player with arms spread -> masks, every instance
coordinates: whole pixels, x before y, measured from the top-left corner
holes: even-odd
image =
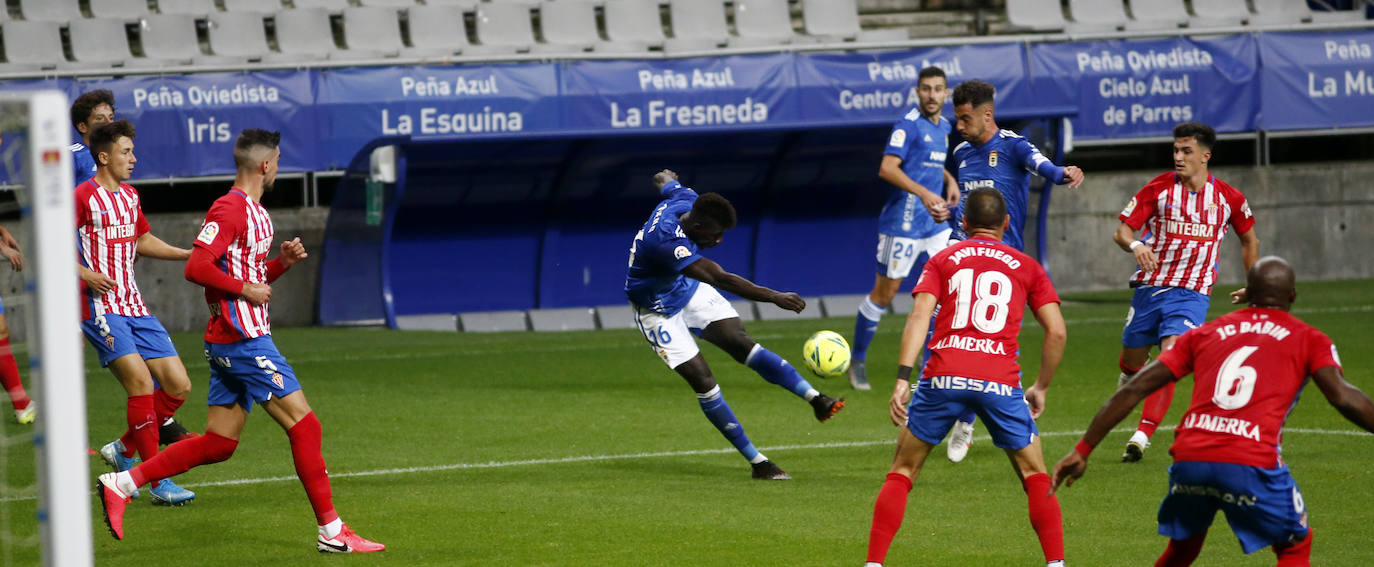
[[[865,363],[867,350],[876,333],[880,319],[913,267],[919,272],[928,258],[946,246],[951,229],[943,223],[949,216],[948,207],[958,204],[959,191],[954,179],[944,168],[951,124],[940,115],[947,93],[945,71],[933,66],[920,70],[917,89],[921,105],[910,110],[893,128],[880,165],[879,176],[894,187],[880,215],[877,254],[877,272],[873,289],[860,305],[856,319],[849,374],[851,386],[859,390],[870,390]],[[944,186],[944,196],[938,193]]]
[[[1028,210],[1030,177],[1033,172],[1054,183],[1076,188],[1084,182],[1084,173],[1076,166],[1059,167],[1047,158],[1028,140],[1012,131],[999,129],[994,118],[994,86],[981,80],[969,80],[958,85],[952,93],[957,129],[965,140],[955,148],[953,158],[957,165],[957,181],[964,196],[978,187],[989,187],[1002,192],[1011,221],[1002,241],[1019,251],[1024,251],[1024,234]],[[966,456],[974,428],[975,414],[965,412],[955,425],[947,447],[947,454],[950,461],[959,462]],[[962,240],[967,237],[961,226],[963,211],[956,207],[951,218],[954,229],[953,239]]]
[[[1281,567],[1309,566],[1313,532],[1308,525],[1302,497],[1281,454],[1283,427],[1309,377],[1342,416],[1366,430],[1374,432],[1374,401],[1344,379],[1337,350],[1327,336],[1288,313],[1296,297],[1294,270],[1283,260],[1273,256],[1261,259],[1248,271],[1246,291],[1249,306],[1185,332],[1160,357],[1115,392],[1097,413],[1080,442],[1054,468],[1054,484],[1073,484],[1085,474],[1089,453],[1144,397],[1193,373],[1194,379],[1191,402],[1175,434],[1169,490],[1158,511],[1158,533],[1171,539],[1155,566],[1190,566],[1200,552],[1217,510],[1223,511],[1245,554],[1271,545]]]
[[[633,240],[625,289],[643,335],[662,360],[684,378],[697,395],[701,409],[716,428],[751,464],[753,478],[783,480],[791,477],[754,447],[725,400],[689,329],[700,331],[700,336],[762,376],[766,381],[781,387],[810,402],[817,420],[827,421],[844,407],[844,400],[831,398],[815,390],[787,361],[750,339],[735,309],[715,288],[719,288],[751,300],[769,302],[795,312],[802,312],[806,302],[795,293],[770,290],[723,269],[717,263],[701,255],[698,250],[717,246],[723,239],[723,234],[736,225],[736,212],[728,200],[716,193],[701,195],[680,183],[674,171],[662,170],[652,179],[664,200],[660,202]]]
[[[996,446],[1006,451],[1027,496],[1030,519],[1049,567],[1063,567],[1064,554],[1062,516],[1057,499],[1050,493],[1051,481],[1044,464],[1035,418],[1045,409],[1045,395],[1064,353],[1066,331],[1056,292],[1042,267],[1027,255],[1001,242],[1009,219],[1001,193],[991,188],[979,188],[965,196],[964,228],[971,238],[947,247],[928,262],[914,290],[915,302],[903,333],[896,386],[889,402],[893,423],[900,426],[897,453],[875,504],[867,555],[868,567],[881,566],[902,522],[911,488],[932,448],[943,440],[959,415],[967,409],[982,417]],[[1036,382],[1023,393],[1020,384],[1018,335],[1026,305],[1045,330],[1040,369]],[[913,389],[910,377],[937,302],[940,307],[925,372]]]
[[[277,259],[266,261],[275,235],[272,221],[259,199],[272,188],[278,170],[280,133],[250,128],[241,133],[235,145],[234,158],[237,169],[234,187],[211,206],[185,270],[187,279],[206,288],[205,294],[211,315],[205,335],[205,355],[211,366],[206,434],[168,447],[164,452],[127,472],[101,474],[98,483],[107,526],[116,539],[123,539],[123,515],[129,493],[145,483],[183,472],[197,466],[226,460],[233,455],[250,410],[256,402],[287,432],[295,467],[316,516],[318,551],[341,553],[382,551],[386,546],[357,536],[340,518],[333,505],[329,479],[321,450],[322,426],[308,404],[293,370],[272,342],[268,308],[272,282],[308,255],[298,238],[282,243]]]
[[[1119,385],[1146,364],[1153,345],[1167,351],[1180,334],[1205,322],[1221,243],[1229,226],[1235,230],[1241,242],[1243,267],[1248,271],[1258,258],[1259,240],[1253,228],[1255,222],[1244,194],[1209,173],[1207,166],[1217,136],[1212,128],[1196,121],[1175,126],[1173,152],[1175,171],[1159,175],[1144,186],[1126,205],[1112,239],[1125,251],[1132,254],[1139,268],[1129,282],[1135,290],[1122,337]],[[1140,461],[1152,435],[1168,411],[1174,393],[1172,382],[1145,399],[1139,424],[1123,452],[1122,461]],[[1144,228],[1151,234],[1143,243],[1134,233]],[[1245,290],[1233,292],[1233,303],[1239,302]]]
[[[82,332],[97,353],[102,366],[108,367],[128,393],[126,419],[128,428],[122,437],[101,447],[100,456],[118,472],[133,467],[135,452],[146,461],[158,453],[158,425],[170,419],[191,391],[191,382],[167,331],[147,309],[135,279],[134,263],[139,256],[176,261],[188,259],[191,250],[172,246],[153,235],[142,211],[139,191],[124,182],[131,178],[137,160],[134,153],[135,128],[125,119],[97,127],[89,136],[98,165],[96,176],[75,187],[75,195],[79,274],[84,285],[82,301]],[[196,496],[168,480],[162,480],[151,489],[154,504],[183,504]],[[154,378],[165,388],[154,388]]]

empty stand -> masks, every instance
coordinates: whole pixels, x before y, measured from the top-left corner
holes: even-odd
[[[463,13],[460,7],[436,5],[433,0],[428,5],[409,8],[409,35],[412,48],[411,52],[417,55],[428,56],[449,56],[471,50],[466,34]]]
[[[543,38],[546,43],[555,46],[560,46],[567,51],[580,51],[592,48],[602,41],[597,29],[594,3],[577,0],[544,1],[540,6],[540,18]]]
[[[20,12],[27,21],[40,21],[66,23],[70,21],[83,18],[78,0],[19,0]]]
[[[672,0],[670,4],[670,14],[673,37],[664,43],[665,51],[685,51],[711,49],[727,43],[729,36],[724,5],[720,0]]]
[[[398,56],[404,47],[401,35],[399,18],[395,8],[373,7],[350,7],[343,12],[343,33],[346,49],[331,54],[331,58],[372,59]]]
[[[476,34],[478,43],[490,48],[496,48],[511,52],[522,52],[529,51],[535,43],[531,21],[531,8],[523,4],[522,3],[482,3],[475,11]]]
[[[1061,31],[1067,27],[1067,23],[1064,18],[1061,5],[1058,0],[1007,0],[1007,15],[1008,21],[1013,27],[1040,32],[1054,32]]]
[[[734,0],[734,20],[737,37],[730,37],[730,45],[760,45],[792,43],[797,37],[792,27],[787,0]]]
[[[1189,21],[1190,17],[1182,0],[1128,0],[1131,12],[1132,19],[1127,25],[1127,29],[1163,29],[1176,28]]]
[[[268,62],[290,60],[290,57],[278,57],[269,49],[263,13],[254,11],[248,12],[229,12],[212,14],[207,21],[209,45],[212,52],[217,55],[237,58],[247,61],[259,61]]]
[[[1190,27],[1211,27],[1244,25],[1252,16],[1247,6],[1246,0],[1192,0],[1193,12],[1193,17],[1190,21]]]
[[[1114,31],[1126,25],[1128,20],[1121,0],[1069,0],[1069,9],[1073,22],[1066,28],[1072,32],[1083,32]]]
[[[274,13],[280,10],[284,9],[281,0],[223,0],[225,11],[232,12],[254,12],[266,14]]]
[[[158,8],[160,13],[165,14],[179,14],[188,15],[198,18],[205,18],[210,14],[218,11],[213,0],[158,0]],[[93,4],[99,3],[103,0],[93,0]]]
[[[647,47],[661,47],[666,41],[657,3],[640,0],[606,0],[604,7],[604,15],[606,36],[611,42],[641,44]]]
[[[429,6],[449,6],[456,7],[469,11],[474,10],[479,3],[480,0],[426,0],[425,4]]]
[[[3,36],[3,44],[8,64],[3,68],[7,71],[18,70],[65,69],[74,67],[64,57],[59,24],[51,21],[0,21],[0,32]]]
[[[132,57],[123,19],[82,19],[72,21],[69,30],[70,44],[73,58],[84,67],[99,67],[125,65],[129,63]]]
[[[863,30],[860,25],[856,0],[802,0],[804,32],[825,41],[836,41],[853,40],[861,42],[900,41],[909,39],[908,30],[901,29]]]
[[[89,3],[89,9],[93,18],[108,19],[117,19],[133,23],[149,13],[148,5],[146,0],[95,0]]]
[[[294,0],[294,5],[296,9],[318,9],[325,10],[331,13],[338,14],[350,6],[349,0]]]
[[[1313,19],[1313,14],[1305,1],[1299,0],[1253,0],[1253,7],[1256,14],[1251,18],[1250,23],[1254,25],[1272,25],[1296,24]]]
[[[292,57],[326,59],[336,48],[328,12],[323,9],[300,8],[278,11],[274,17],[278,50],[285,56]]]
[[[359,0],[360,6],[367,7],[402,8],[409,8],[416,5],[415,0]]]
[[[191,15],[175,14],[146,15],[141,22],[141,41],[144,55],[148,61],[168,65],[184,65],[194,63],[211,65],[236,63],[235,59],[204,55],[201,51],[197,37],[195,20]]]

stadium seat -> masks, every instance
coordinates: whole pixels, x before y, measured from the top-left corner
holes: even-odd
[[[157,5],[160,13],[165,14],[179,14],[188,15],[202,19],[206,17],[210,14],[218,11],[213,0],[158,0]],[[94,3],[98,3],[102,0],[94,0]]]
[[[598,306],[595,308],[596,316],[599,328],[604,330],[611,329],[631,329],[637,327],[634,310],[631,306],[624,304],[618,305],[610,305]]]
[[[1131,30],[1156,29],[1167,29],[1176,28],[1189,21],[1189,15],[1182,0],[1128,0],[1132,18],[1126,25],[1126,29]]]
[[[274,16],[278,49],[284,56],[320,59],[328,58],[329,54],[336,50],[329,13],[323,9],[299,8],[279,11]]]
[[[330,55],[330,59],[375,59],[389,57],[397,57],[404,48],[397,11],[393,8],[375,7],[350,7],[343,11],[343,36],[346,49],[336,51]]]
[[[529,329],[526,312],[520,311],[494,311],[492,312],[478,312],[462,313],[458,315],[460,329],[465,332],[485,332],[524,331]]]
[[[1249,20],[1252,25],[1288,25],[1301,23],[1305,21],[1309,21],[1313,18],[1313,14],[1305,1],[1291,0],[1253,0],[1253,8],[1256,14]]]
[[[1006,5],[1008,22],[1012,27],[1039,32],[1055,32],[1062,31],[1067,25],[1063,15],[1061,3],[1057,0],[1008,0]]]
[[[421,56],[445,57],[468,52],[479,53],[488,48],[470,45],[467,37],[462,9],[456,6],[438,5],[432,0],[428,5],[409,8],[409,35],[411,48],[409,52]]]
[[[729,301],[739,315],[742,322],[749,322],[758,320],[758,315],[755,307],[755,303],[748,300],[739,299]]]
[[[230,12],[253,12],[265,14],[271,14],[284,9],[281,0],[223,0],[225,11]]]
[[[596,329],[595,313],[591,308],[581,307],[573,308],[551,309],[536,309],[528,312],[531,328],[535,331],[553,331],[592,330]]]
[[[293,0],[296,9],[318,9],[325,10],[332,14],[338,14],[350,6],[349,0]]]
[[[458,328],[457,318],[456,314],[426,314],[422,315],[397,315],[395,319],[396,329],[401,330],[442,331],[456,332]]]
[[[736,35],[729,38],[729,46],[750,46],[788,44],[796,41],[798,37],[793,30],[787,0],[734,0],[734,18]]]
[[[804,297],[806,306],[801,313],[796,313],[777,306],[771,303],[757,302],[756,306],[759,320],[765,321],[797,319],[813,319],[823,317],[819,297]]]
[[[1128,20],[1121,0],[1069,0],[1069,9],[1073,22],[1066,27],[1069,32],[1085,32],[1114,31],[1126,25]]]
[[[27,21],[35,21],[56,22],[65,24],[70,21],[83,18],[78,0],[19,0],[20,12]]]
[[[808,35],[818,37],[825,41],[838,41],[853,40],[861,42],[902,41],[909,39],[909,32],[904,29],[861,30],[856,0],[802,0],[804,30]]]
[[[425,4],[431,6],[444,6],[457,7],[468,11],[475,10],[480,1],[481,0],[426,0]]]
[[[130,50],[124,19],[83,19],[72,21],[69,29],[70,45],[73,59],[84,67],[104,67],[128,65],[133,58]]]
[[[64,58],[60,28],[58,22],[42,21],[0,21],[0,33],[8,65],[6,70],[70,69],[76,67]]]
[[[853,316],[857,314],[860,305],[868,295],[866,294],[847,294],[843,295],[827,295],[819,297],[824,316],[829,317],[840,317]]]
[[[533,47],[535,42],[531,20],[531,9],[527,6],[517,3],[482,3],[475,11],[476,35],[478,43],[484,46],[509,52],[527,52]]]
[[[406,8],[417,6],[415,0],[360,0],[360,5],[364,7]]]
[[[1316,10],[1311,10],[1312,20],[1313,23],[1334,23],[1357,22],[1367,19],[1365,6],[1356,1],[1354,7],[1350,9]]]
[[[566,51],[582,51],[592,48],[602,41],[596,27],[595,4],[578,0],[543,1],[539,6],[542,35],[546,45],[538,46],[541,51],[561,50]]]
[[[670,14],[673,37],[665,41],[664,47],[665,51],[688,51],[712,49],[727,43],[729,38],[726,16],[723,2],[716,0],[672,0],[670,4]]]
[[[626,44],[641,44],[647,47],[661,47],[666,40],[664,33],[658,5],[644,0],[606,0],[604,11],[606,36],[612,42]]]
[[[89,3],[90,12],[93,18],[102,19],[118,19],[130,23],[136,22],[144,16],[150,13],[147,0],[96,0]]]
[[[212,52],[217,55],[238,58],[250,62],[258,61],[269,62],[302,60],[273,53],[268,46],[263,12],[240,12],[212,13],[207,22],[209,46]]]
[[[149,64],[154,62],[164,65],[183,65],[190,64],[215,65],[230,64],[239,62],[233,58],[206,55],[201,52],[196,30],[195,20],[191,15],[177,14],[157,14],[145,16],[141,21],[141,42],[144,56]]]
[[[1244,25],[1252,16],[1247,6],[1246,0],[1192,0],[1194,17],[1190,21],[1190,27],[1212,27]]]

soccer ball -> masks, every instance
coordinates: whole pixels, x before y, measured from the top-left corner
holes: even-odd
[[[805,341],[803,348],[803,358],[806,366],[819,377],[828,378],[839,376],[847,372],[850,362],[850,348],[846,340],[840,334],[827,330],[817,332]]]

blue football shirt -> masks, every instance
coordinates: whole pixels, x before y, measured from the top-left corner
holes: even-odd
[[[894,126],[883,154],[897,156],[902,159],[901,169],[911,179],[938,195],[945,195],[944,166],[948,149],[948,136],[952,129],[950,121],[938,115],[935,122],[925,119],[918,108],[913,108]],[[909,238],[923,238],[935,235],[944,229],[945,225],[934,221],[920,198],[899,188],[894,188],[882,210],[879,221],[879,233]]]
[[[998,189],[1005,198],[1010,225],[1003,238],[1003,242],[1019,250],[1024,250],[1023,238],[1028,208],[1030,174],[1036,172],[1054,183],[1062,183],[1066,180],[1062,169],[1043,156],[1039,150],[1025,138],[1011,131],[1001,129],[986,143],[978,145],[965,140],[954,149],[954,158],[957,163],[956,179],[963,197],[976,188],[991,187]],[[962,229],[963,209],[962,204],[951,215],[954,231],[952,238],[961,240],[968,238]]]
[[[68,149],[72,154],[74,188],[95,176],[96,170],[96,164],[88,148],[83,143],[75,143],[70,145]]]
[[[660,192],[663,199],[656,207],[648,220],[635,236],[630,252],[629,265],[625,286],[626,295],[634,306],[671,316],[685,308],[700,283],[681,274],[682,270],[702,257],[698,253],[698,246],[687,237],[680,225],[680,216],[690,211],[699,194],[674,180],[664,185]]]

